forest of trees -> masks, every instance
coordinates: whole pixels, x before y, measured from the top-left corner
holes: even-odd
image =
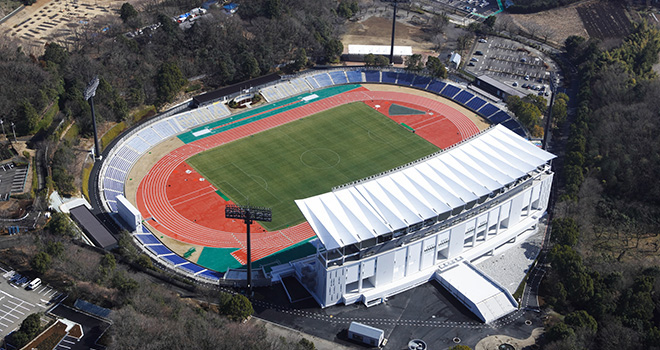
[[[574,36],[568,38],[565,44],[568,58],[578,68],[580,83],[577,112],[574,120],[567,119],[569,132],[561,178],[561,200],[556,206],[552,229],[553,247],[548,255],[552,268],[542,284],[544,300],[564,317],[548,329],[545,349],[660,349],[660,265],[658,260],[660,229],[660,185],[657,180],[660,170],[660,101],[660,81],[651,66],[657,64],[660,51],[660,31],[641,22],[619,47],[602,52],[597,42]]]

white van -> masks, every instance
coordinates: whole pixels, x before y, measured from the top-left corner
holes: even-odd
[[[40,278],[36,278],[30,282],[26,288],[28,290],[32,290],[36,288],[41,285],[41,281]]]

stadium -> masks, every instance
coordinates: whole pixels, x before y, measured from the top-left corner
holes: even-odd
[[[243,95],[259,93],[268,103],[232,113],[222,98],[176,113],[167,113],[137,127],[116,142],[103,161],[97,187],[105,210],[133,232],[134,241],[154,260],[192,279],[217,284],[240,285],[246,279],[247,245],[243,222],[224,218],[224,209],[227,204],[254,205],[272,208],[273,222],[251,225],[254,285],[268,285],[294,279],[323,307],[360,302],[373,306],[396,294],[435,279],[486,323],[513,312],[518,304],[507,290],[470,263],[476,258],[508,248],[530,235],[546,211],[553,175],[548,162],[555,157],[525,140],[526,132],[515,119],[482,96],[448,82],[396,70],[347,69],[311,72],[249,87]]]

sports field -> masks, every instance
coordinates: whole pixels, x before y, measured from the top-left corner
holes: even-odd
[[[332,187],[379,173],[396,167],[437,151],[437,147],[362,102],[353,102],[224,145],[191,157],[187,162],[219,190],[219,195],[227,197],[236,203],[269,207],[273,208],[273,223],[259,223],[270,232],[301,223],[304,219],[293,200],[303,198],[330,191]]]

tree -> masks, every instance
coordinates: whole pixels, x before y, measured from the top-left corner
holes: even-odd
[[[579,235],[579,230],[577,224],[573,218],[557,218],[552,221],[552,225],[551,238],[554,243],[570,246],[575,246],[577,243]]]
[[[423,67],[422,56],[419,54],[413,54],[406,59],[406,69],[410,71],[418,71],[422,70],[424,66]]]
[[[345,1],[340,1],[336,11],[338,16],[348,19],[352,17],[355,13],[359,11],[359,7],[358,6],[357,1],[350,1],[343,0]]]
[[[327,41],[325,47],[326,61],[333,63],[339,63],[339,58],[342,53],[344,48],[342,42],[337,39],[332,39]]]
[[[245,52],[242,57],[242,62],[240,68],[243,78],[244,79],[249,79],[254,78],[259,76],[260,72],[259,64],[251,52]]]
[[[375,66],[380,67],[384,67],[389,66],[390,62],[388,57],[381,55],[377,55],[375,58],[375,63],[374,61]]]
[[[24,99],[19,106],[19,109],[17,114],[18,118],[17,125],[19,134],[33,134],[37,131],[37,127],[39,120],[39,114],[33,106],[28,100]]]
[[[125,22],[127,22],[130,18],[137,17],[138,13],[136,9],[129,3],[125,3],[121,6],[120,11],[120,18]]]
[[[279,18],[281,13],[281,4],[280,0],[266,0],[265,9],[265,13],[266,17],[271,18],[269,19]]]
[[[156,86],[159,104],[164,104],[171,101],[178,93],[181,88],[185,85],[186,81],[183,76],[179,67],[175,62],[166,62],[161,67],[156,77]]]
[[[575,330],[583,328],[595,333],[598,328],[598,324],[596,320],[584,310],[579,310],[571,313],[566,316],[564,322]]]
[[[559,322],[550,327],[546,332],[545,336],[548,341],[554,341],[563,340],[575,335],[575,331],[564,322]]]
[[[376,57],[374,54],[370,53],[364,56],[364,61],[366,66],[374,66],[375,64]]]
[[[460,50],[464,50],[468,48],[472,40],[472,35],[470,34],[466,34],[459,36],[457,39],[457,48]]]
[[[51,257],[48,253],[44,252],[39,252],[34,256],[30,262],[30,265],[34,272],[40,275],[42,275],[47,272],[51,265]]]
[[[37,336],[41,328],[41,314],[35,313],[27,316],[22,322],[20,328],[11,335],[12,341],[11,343],[19,349],[23,347],[35,337]]]
[[[430,75],[434,77],[443,79],[447,78],[447,69],[438,57],[433,56],[429,56],[426,63],[426,67]]]
[[[496,17],[492,15],[486,18],[483,23],[490,28],[493,29],[496,21]]]
[[[292,66],[293,70],[297,71],[302,69],[306,67],[308,62],[307,52],[304,48],[300,48],[296,53],[296,57]]]
[[[221,307],[224,314],[228,316],[229,319],[236,321],[242,321],[246,319],[255,312],[251,303],[248,298],[239,294],[235,294],[227,299],[227,296],[221,297]]]

